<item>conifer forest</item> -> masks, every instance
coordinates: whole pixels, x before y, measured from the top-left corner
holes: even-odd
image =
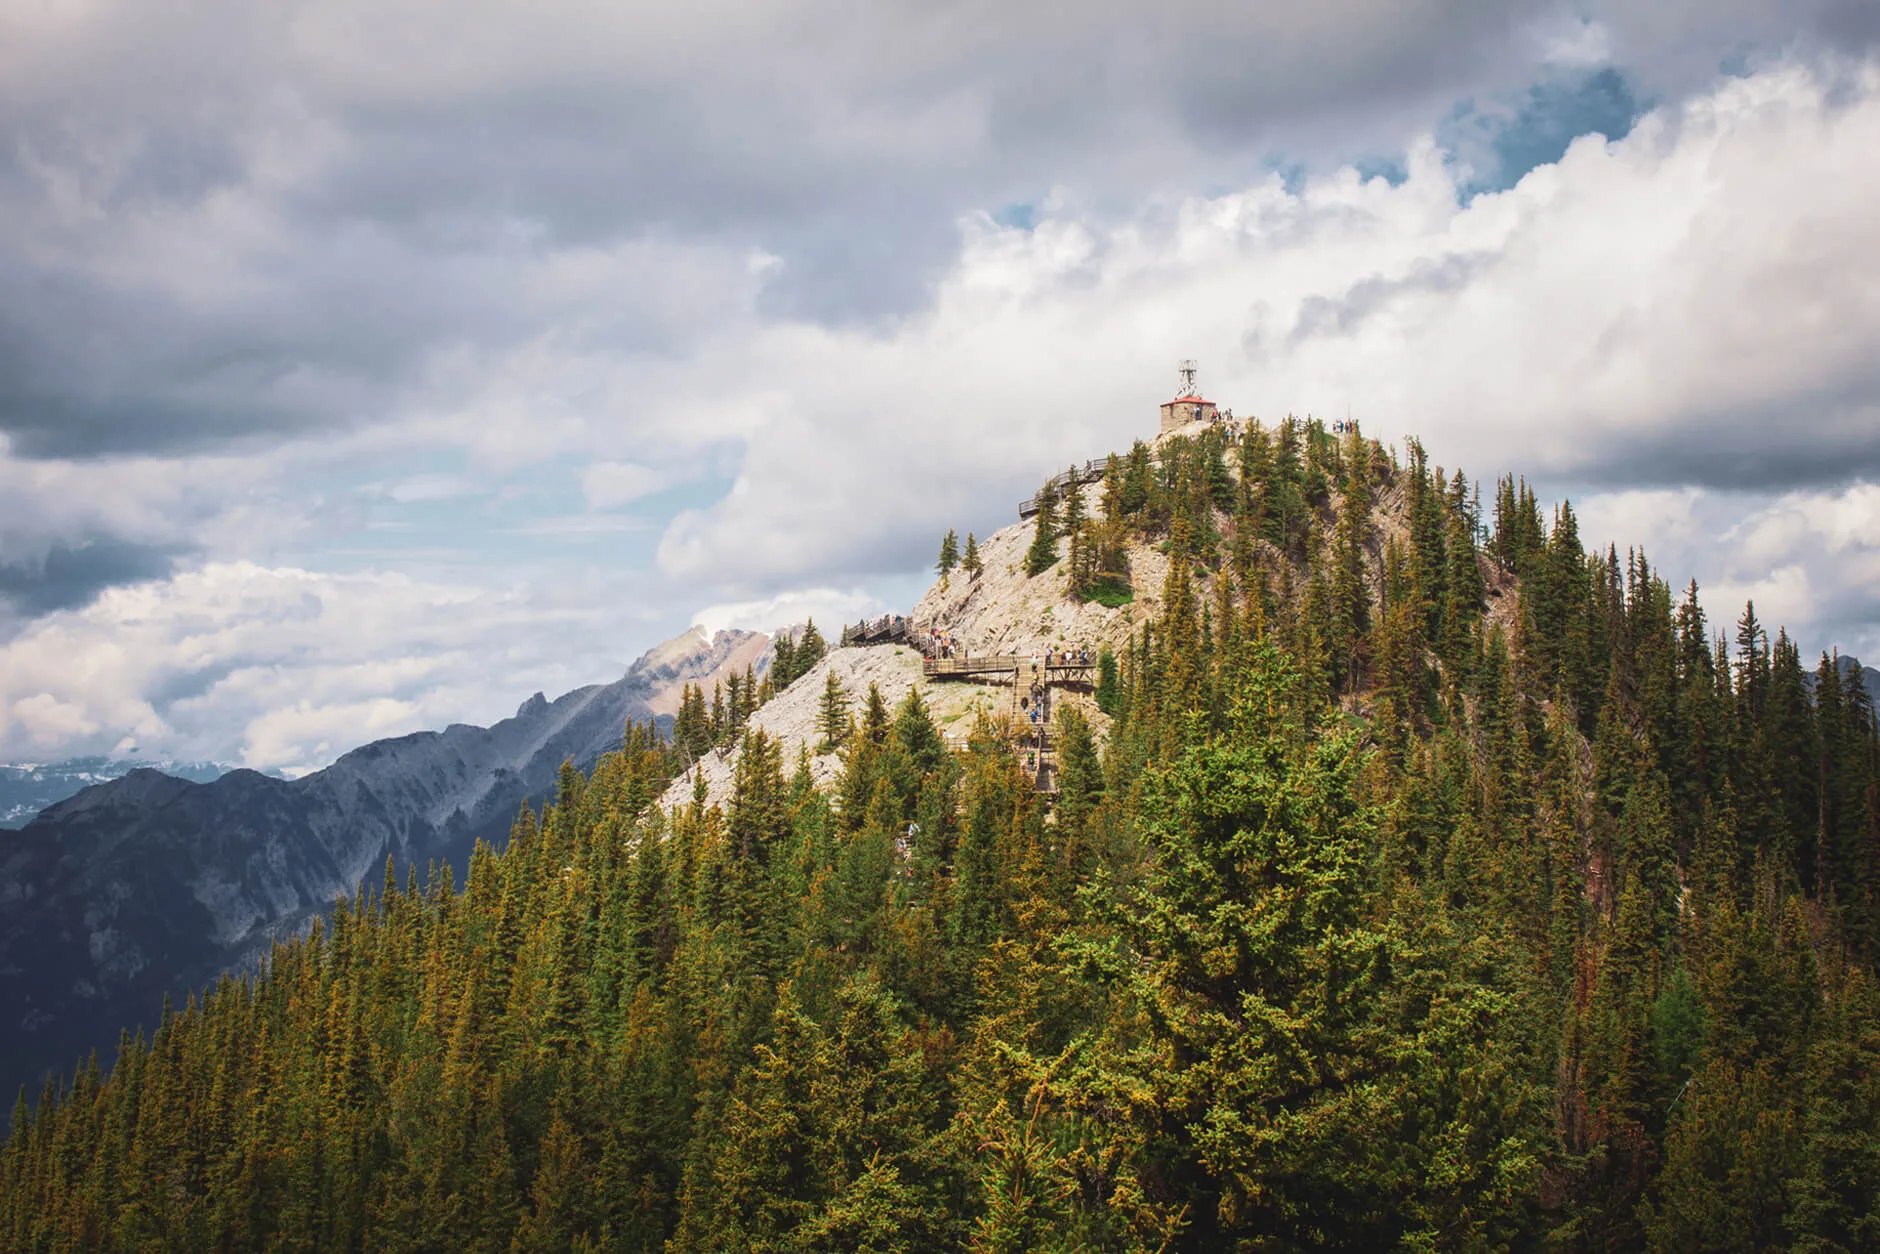
[[[1013,751],[1015,729],[988,716],[950,745],[917,689],[898,703],[817,678],[822,744],[842,754],[833,783],[743,720],[825,652],[820,635],[715,705],[691,692],[675,729],[636,724],[590,774],[565,767],[553,804],[520,813],[504,848],[479,846],[465,871],[392,867],[255,973],[230,978],[17,1102],[0,1157],[0,1248],[11,1250],[763,1251],[1880,1250],[1880,739],[1858,669],[1811,657],[1750,607],[1714,606],[1636,551],[1587,552],[1569,506],[1545,507],[1521,481],[1480,484],[1364,438],[1290,420],[1165,440],[1112,457],[1101,483],[1039,514],[1029,573],[1085,598],[1127,589],[1131,553],[1165,554],[1167,580],[1101,669],[1100,718],[1067,701],[1057,709],[1058,788],[1041,795]],[[730,801],[661,808],[659,796],[714,744],[736,756]],[[972,579],[980,543],[943,547],[941,577]]]

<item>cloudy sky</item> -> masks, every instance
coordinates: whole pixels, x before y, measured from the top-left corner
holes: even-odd
[[[1488,479],[1511,470],[1576,503],[1588,541],[1642,544],[1675,584],[1695,575],[1721,620],[1749,598],[1813,649],[1880,654],[1880,16],[1872,0],[1445,0],[1120,4],[700,0],[696,3],[30,0],[0,10],[0,760],[126,750],[302,770],[375,736],[504,715],[529,693],[612,679],[642,650],[694,622],[754,627],[910,605],[944,529],[993,531],[1046,472],[1148,433],[1178,357],[1199,357],[1207,391],[1242,415],[1351,414],[1386,440],[1416,433],[1440,462]]]

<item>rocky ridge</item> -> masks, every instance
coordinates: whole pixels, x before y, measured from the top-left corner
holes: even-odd
[[[973,656],[1008,654],[1037,658],[1048,648],[1120,649],[1145,617],[1158,612],[1168,559],[1152,545],[1134,545],[1129,555],[1134,601],[1116,608],[1075,600],[1066,593],[1061,561],[1035,578],[1026,576],[1023,564],[1035,530],[1032,522],[1018,522],[998,530],[978,544],[984,571],[975,579],[959,571],[931,586],[909,615],[918,628],[947,632]],[[828,673],[834,671],[858,713],[873,682],[891,708],[917,687],[943,735],[962,742],[980,710],[993,718],[1015,715],[1011,686],[923,678],[920,653],[906,645],[835,648],[825,658],[753,714],[748,724],[780,742],[787,771],[807,752],[816,782],[824,785],[840,771],[840,753],[820,753],[818,716]],[[710,754],[671,785],[660,802],[669,808],[691,802],[700,775],[704,776],[706,804],[725,804],[731,793],[737,749],[734,745]],[[1108,723],[1087,697],[1066,696],[1081,706],[1100,733]],[[1100,485],[1083,487],[1087,509],[1096,510]]]

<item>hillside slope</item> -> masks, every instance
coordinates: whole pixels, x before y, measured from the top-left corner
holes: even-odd
[[[1024,574],[1024,558],[1034,530],[1031,523],[1014,523],[995,532],[979,545],[985,571],[975,579],[960,571],[930,587],[909,615],[919,629],[930,632],[946,631],[974,656],[1001,654],[1037,656],[1047,648],[1121,648],[1144,614],[1154,613],[1167,569],[1166,557],[1147,545],[1130,550],[1136,601],[1114,609],[1070,597],[1059,564],[1033,578]],[[828,675],[833,671],[857,714],[872,684],[891,709],[916,688],[943,734],[956,741],[972,727],[977,710],[995,718],[1014,713],[1011,686],[923,678],[920,652],[907,644],[834,648],[812,668],[752,714],[748,725],[779,741],[787,767],[807,751],[817,784],[826,784],[841,768],[840,753],[822,751],[818,718]],[[723,804],[729,799],[738,747],[734,743],[713,752],[672,782],[661,801],[668,808],[691,801],[699,775],[704,776],[706,804]],[[1086,711],[1099,728],[1107,721],[1085,701]]]
[[[1035,658],[1055,648],[1123,651],[1134,632],[1160,614],[1170,563],[1163,545],[1132,536],[1124,547],[1132,599],[1112,606],[1070,595],[1066,577],[1065,542],[1059,541],[1059,561],[1034,577],[1025,573],[1026,556],[1035,535],[1035,523],[1023,520],[1000,528],[978,544],[983,570],[976,578],[958,570],[930,586],[907,616],[920,633],[944,633],[971,656],[1013,655]],[[780,741],[786,767],[806,750],[818,785],[832,779],[842,766],[839,753],[820,753],[819,711],[827,676],[833,670],[856,710],[873,683],[891,708],[916,688],[943,731],[963,736],[978,708],[995,717],[1013,712],[1010,686],[923,678],[918,650],[904,644],[838,648],[752,715],[749,725]],[[1367,582],[1376,598],[1387,544],[1408,541],[1410,508],[1400,487],[1388,484],[1375,497],[1367,530]],[[738,746],[732,743],[713,752],[673,782],[661,800],[667,808],[691,801],[698,775],[704,775],[706,804],[724,804],[730,796]],[[1518,580],[1486,556],[1480,558],[1487,623],[1511,632]],[[1314,524],[1328,534],[1336,527],[1340,507],[1334,498],[1315,513]],[[1108,722],[1081,693],[1060,696],[1079,704],[1100,735]],[[1101,484],[1081,487],[1086,517],[1100,510]],[[1262,540],[1263,557],[1275,568],[1286,562],[1302,572],[1304,567]],[[1218,575],[1202,570],[1194,573],[1201,599],[1210,601]]]

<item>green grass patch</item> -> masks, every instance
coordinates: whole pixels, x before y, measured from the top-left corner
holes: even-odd
[[[1089,591],[1088,599],[1108,608],[1117,608],[1128,604],[1133,601],[1134,594],[1133,589],[1128,583],[1118,580],[1104,580],[1094,584]]]

